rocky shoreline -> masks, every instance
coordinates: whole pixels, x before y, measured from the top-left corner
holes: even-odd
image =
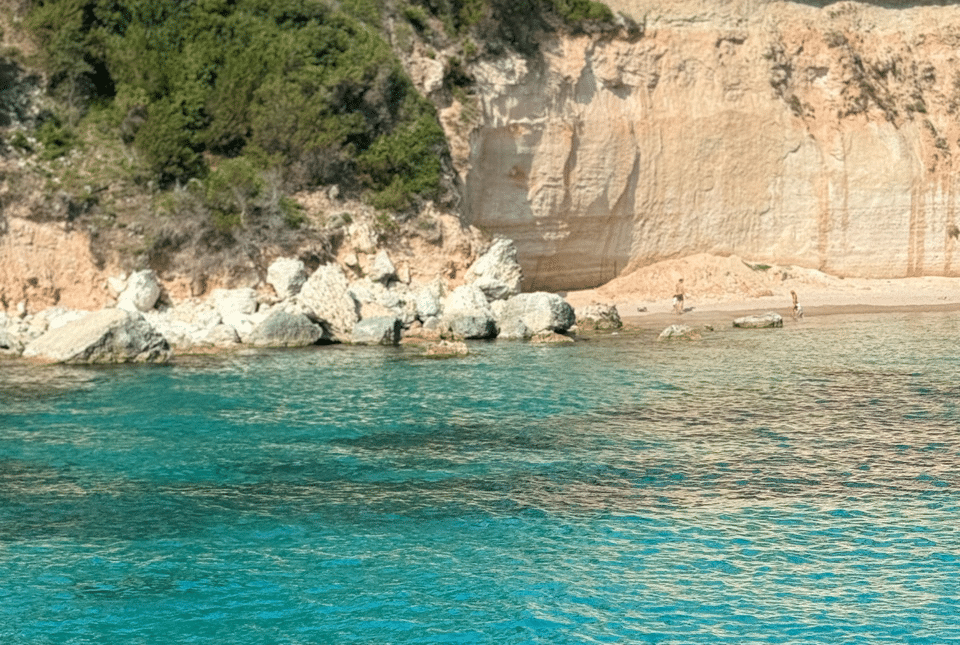
[[[82,363],[166,362],[177,353],[221,350],[244,347],[299,347],[321,344],[397,345],[402,342],[425,342],[429,355],[463,355],[464,346],[456,341],[497,338],[511,340],[570,341],[578,319],[573,307],[560,295],[545,292],[521,293],[522,272],[512,240],[498,239],[469,267],[463,284],[451,289],[441,276],[423,284],[399,274],[387,251],[380,249],[366,275],[351,280],[339,263],[324,264],[311,273],[299,258],[280,257],[270,263],[264,288],[215,289],[205,298],[189,298],[173,303],[162,297],[162,285],[153,271],[146,270],[110,278],[109,285],[116,298],[115,305],[93,312],[53,307],[29,316],[22,307],[13,316],[0,312],[0,354],[43,362]],[[580,323],[590,329],[618,327],[621,323],[615,307],[592,306],[582,310]]]

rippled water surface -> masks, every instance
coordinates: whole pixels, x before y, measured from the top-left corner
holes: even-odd
[[[514,343],[476,344],[465,360],[425,360],[409,349],[331,347],[180,361],[176,366],[81,369],[0,364],[0,643],[940,643],[960,641],[960,529],[958,403],[960,324],[955,313],[814,318],[779,330],[719,330],[698,342],[656,343],[654,333],[627,334],[560,347]]]

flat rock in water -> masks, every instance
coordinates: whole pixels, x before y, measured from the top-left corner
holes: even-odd
[[[779,314],[772,312],[758,315],[752,315],[738,318],[733,321],[733,326],[740,328],[774,328],[783,326],[783,319]]]
[[[322,326],[311,321],[305,314],[291,313],[281,310],[273,310],[260,324],[255,327],[247,339],[248,344],[260,347],[300,347],[312,345],[325,338],[325,332]]]
[[[551,344],[556,343],[563,344],[576,342],[573,338],[564,334],[551,331],[544,331],[536,334],[530,338],[530,343]]]
[[[701,335],[699,331],[689,326],[680,324],[673,324],[662,331],[657,340],[668,340],[672,339],[691,340],[701,339]]]
[[[435,357],[443,358],[448,357],[465,356],[469,354],[468,348],[465,342],[461,341],[453,341],[441,340],[440,342],[432,345],[427,348],[425,355]]]
[[[104,309],[62,326],[48,331],[28,344],[24,351],[24,357],[40,359],[63,363],[91,363],[166,362],[173,354],[166,339],[145,320],[142,315],[118,309]]]

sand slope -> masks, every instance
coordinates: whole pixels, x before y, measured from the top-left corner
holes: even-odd
[[[706,323],[729,318],[735,313],[775,311],[789,317],[792,303],[790,290],[797,292],[806,317],[856,311],[960,310],[960,278],[932,277],[889,279],[843,278],[800,267],[758,264],[735,256],[723,257],[701,254],[655,263],[619,277],[596,289],[567,292],[566,298],[575,309],[595,302],[616,304],[626,324],[653,324],[676,322],[679,318],[688,323]],[[671,313],[674,284],[682,277],[686,288],[686,312],[680,317]]]

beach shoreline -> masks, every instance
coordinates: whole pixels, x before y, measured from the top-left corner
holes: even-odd
[[[960,312],[960,278],[930,277],[883,279],[854,278],[843,279],[824,275],[822,279],[788,279],[767,289],[761,289],[755,285],[736,291],[724,292],[717,285],[701,280],[699,288],[707,294],[700,297],[696,286],[686,296],[684,313],[676,314],[672,312],[671,282],[664,280],[660,298],[635,288],[638,281],[627,278],[609,283],[599,288],[565,293],[567,300],[577,311],[593,303],[612,304],[616,306],[625,327],[662,328],[676,323],[693,326],[730,325],[736,317],[773,312],[780,314],[786,322],[792,321],[792,290],[797,291],[805,320],[829,316],[852,314],[884,314],[942,312]],[[750,295],[759,291],[765,291],[764,295]]]

